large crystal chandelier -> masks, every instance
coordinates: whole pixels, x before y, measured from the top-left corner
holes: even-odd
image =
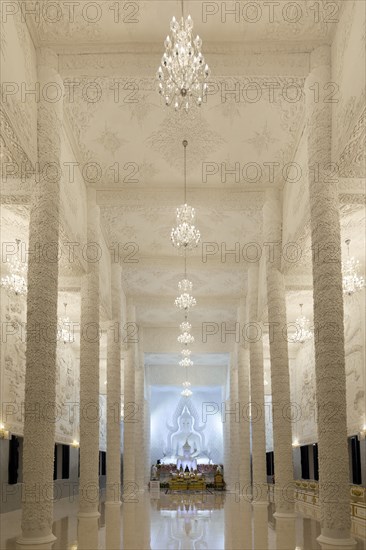
[[[71,328],[71,321],[69,317],[67,315],[67,303],[64,303],[64,316],[59,318],[58,322],[60,334],[61,334],[61,340],[65,343],[63,344],[69,343],[73,343],[74,339]]]
[[[8,265],[9,274],[1,278],[1,286],[6,290],[8,294],[19,295],[27,295],[27,285],[26,281],[27,273],[27,266],[26,262],[21,262],[20,251],[20,240],[16,238],[16,243],[17,247],[16,254],[6,261]]]
[[[313,333],[310,327],[310,320],[304,316],[302,310],[303,304],[299,304],[300,308],[300,316],[296,320],[296,334],[293,341],[296,342],[304,343],[309,340],[313,337]]]
[[[174,247],[186,251],[197,247],[200,240],[200,231],[194,226],[195,216],[195,209],[186,203],[186,148],[188,144],[187,140],[183,140],[184,152],[184,204],[178,207],[176,211],[176,219],[177,225],[171,231],[171,240]]]
[[[362,289],[365,284],[364,277],[358,274],[359,269],[360,265],[359,261],[353,257],[350,257],[349,251],[350,239],[347,239],[345,242],[347,246],[347,251],[348,255],[346,260],[342,264],[343,290],[344,294],[351,295],[357,291]]]
[[[198,35],[192,40],[193,21],[190,15],[184,20],[183,7],[183,0],[182,1],[182,17],[179,23],[173,16],[170,25],[171,35],[168,35],[164,43],[165,49],[161,62],[157,72],[158,90],[164,99],[167,106],[174,104],[174,108],[178,110],[182,108],[187,112],[192,105],[196,104],[200,106],[204,97],[207,93],[207,81],[210,75],[210,71],[201,52],[202,41]]]

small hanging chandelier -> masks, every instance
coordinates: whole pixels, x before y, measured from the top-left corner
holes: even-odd
[[[16,254],[6,261],[10,274],[5,276],[1,278],[1,286],[6,290],[8,294],[12,294],[18,296],[27,294],[27,285],[26,281],[27,273],[27,266],[26,262],[21,262],[20,251],[20,240],[16,239],[16,243],[17,247]]]
[[[345,242],[347,246],[347,258],[342,264],[343,288],[343,293],[349,295],[349,296],[363,288],[365,284],[364,277],[358,274],[359,269],[360,265],[359,260],[355,259],[354,257],[350,257],[349,244],[350,246],[350,239],[347,239]]]
[[[180,206],[176,209],[176,217],[177,225],[171,231],[171,241],[174,247],[186,251],[197,247],[200,240],[200,231],[194,226],[195,216],[195,209],[186,203],[186,150],[188,143],[187,139],[183,141],[184,153],[184,204]]]
[[[193,283],[187,279],[186,278],[178,282],[178,288],[180,292],[191,292],[193,288]]]
[[[195,307],[196,303],[196,299],[186,291],[183,291],[175,300],[175,304],[179,309],[183,309],[187,312],[190,308]],[[188,282],[190,290],[194,287],[192,283],[186,279],[184,279],[178,283],[178,290],[185,289]]]
[[[183,332],[187,332],[189,333],[192,327],[192,325],[187,321],[185,321],[180,324],[180,330]]]
[[[64,303],[64,316],[59,318],[59,324],[61,336],[61,338],[64,343],[64,344],[71,343],[74,341],[73,335],[71,329],[71,323],[70,319],[67,315],[67,303]]]
[[[187,332],[183,332],[183,333],[179,335],[177,339],[180,344],[193,344],[195,340],[194,337],[194,336]]]
[[[189,397],[194,393],[189,389],[191,385],[192,384],[188,381],[186,381],[182,384],[185,389],[181,392],[181,395],[185,397]]]
[[[313,333],[310,328],[310,320],[305,317],[302,312],[303,304],[299,304],[300,308],[300,316],[296,320],[297,331],[293,341],[296,342],[304,343],[309,340],[313,337]]]
[[[173,17],[170,24],[171,36],[168,35],[164,43],[165,49],[161,62],[157,72],[158,90],[164,99],[167,106],[170,106],[173,102],[175,110],[183,108],[187,112],[192,105],[196,104],[200,106],[204,97],[207,93],[207,81],[210,75],[210,70],[201,52],[202,41],[198,35],[192,42],[193,21],[190,15],[184,20],[183,5],[183,0],[182,1],[182,17],[180,23]]]
[[[186,357],[186,358],[183,359],[179,361],[179,365],[182,367],[189,367],[193,366],[194,363],[193,362],[191,359]]]
[[[191,350],[186,347],[181,350],[181,355],[184,357],[189,357],[191,354]]]

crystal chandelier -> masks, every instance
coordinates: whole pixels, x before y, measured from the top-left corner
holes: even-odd
[[[67,315],[67,303],[64,303],[64,316],[59,318],[58,324],[59,324],[61,334],[61,338],[65,345],[67,343],[72,343],[74,340],[73,335],[71,329],[71,323],[70,319]]]
[[[180,344],[190,344],[194,343],[194,336],[187,332],[183,332],[183,333],[179,335],[177,339]]]
[[[175,304],[179,309],[183,309],[187,311],[196,305],[196,299],[187,292],[182,292],[180,296],[178,296],[175,300]],[[194,285],[190,282],[186,278],[178,283],[178,286],[179,290],[181,289],[183,284],[188,283],[189,283],[191,290],[193,286]]]
[[[178,282],[178,288],[180,292],[191,292],[193,288],[193,283],[187,279],[186,278]]]
[[[186,251],[197,247],[200,240],[200,231],[194,226],[195,216],[195,209],[186,203],[186,148],[188,144],[187,140],[183,140],[184,152],[184,204],[178,207],[176,211],[176,219],[177,225],[171,231],[171,241],[174,247]]]
[[[185,389],[181,392],[181,395],[185,397],[190,397],[192,395],[192,391],[189,389],[191,385],[189,381],[186,381],[182,384]]]
[[[309,340],[313,337],[313,333],[310,328],[310,320],[303,315],[302,310],[303,304],[300,304],[300,316],[296,320],[297,331],[293,341],[303,343],[308,340]]]
[[[7,259],[6,264],[7,262],[10,273],[11,274],[1,278],[1,286],[4,287],[8,294],[21,295],[27,295],[27,285],[26,281],[27,271],[27,264],[21,261],[19,246],[20,244],[20,240],[16,239],[17,250],[16,251],[16,255],[9,260]]]
[[[180,324],[180,330],[183,332],[190,332],[192,325],[187,321],[185,321]]]
[[[362,289],[365,284],[364,278],[360,275],[358,273],[360,265],[359,260],[355,259],[354,257],[350,257],[349,252],[350,239],[347,239],[345,242],[347,246],[348,257],[342,264],[343,288],[344,294],[351,295],[357,291]]]
[[[181,350],[181,355],[184,357],[189,357],[191,354],[191,350],[186,347]]]
[[[179,361],[179,365],[182,367],[189,367],[193,366],[194,363],[193,362],[190,358],[185,357],[185,358]]]
[[[165,50],[159,67],[157,72],[158,90],[164,99],[167,106],[170,106],[173,102],[175,110],[179,110],[183,107],[187,113],[192,105],[196,104],[200,106],[204,97],[207,93],[207,81],[210,75],[210,70],[201,52],[202,41],[198,35],[192,42],[193,21],[190,15],[184,20],[183,7],[183,0],[182,1],[182,17],[180,23],[173,17],[170,24],[171,36],[168,35],[164,43]]]

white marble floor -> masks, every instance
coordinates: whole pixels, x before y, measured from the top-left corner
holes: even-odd
[[[71,503],[66,499],[55,503],[53,532],[58,537],[52,547],[53,550],[94,550],[99,549],[118,550],[123,549],[132,550],[176,550],[267,550],[312,550],[321,549],[316,540],[320,530],[319,523],[314,520],[300,515],[294,520],[274,520],[272,507],[252,509],[251,505],[246,502],[238,502],[234,495],[217,494],[197,495],[180,494],[160,495],[160,499],[151,499],[149,493],[139,495],[137,502],[125,502],[120,508],[111,507],[101,504],[101,517],[96,520],[77,520],[78,501]],[[1,515],[1,550],[10,550],[18,547],[15,540],[20,531],[20,510]],[[357,540],[357,550],[366,548],[365,541]]]

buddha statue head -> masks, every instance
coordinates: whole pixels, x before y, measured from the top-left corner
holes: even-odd
[[[192,430],[193,426],[193,418],[186,407],[185,406],[182,413],[179,418],[179,423],[180,431],[181,433],[190,434]]]

